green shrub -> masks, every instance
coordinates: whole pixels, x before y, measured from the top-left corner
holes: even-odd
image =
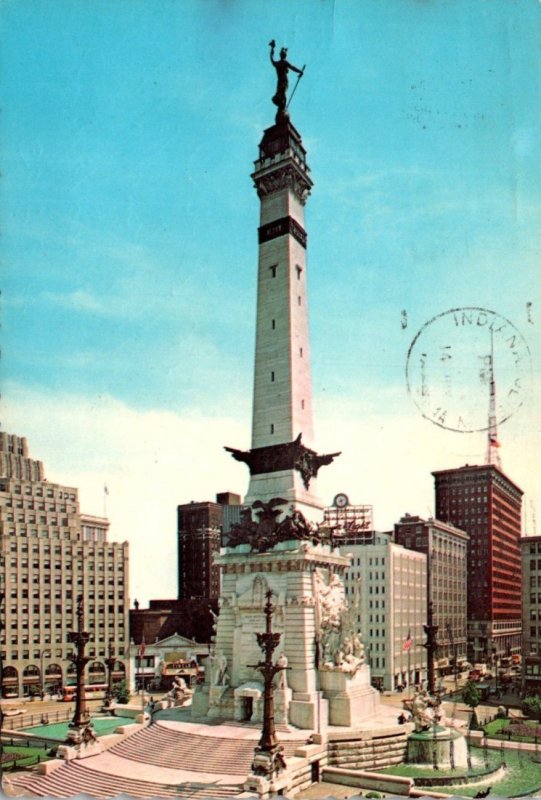
[[[474,682],[468,681],[465,686],[462,693],[462,698],[464,703],[473,709],[479,705],[480,701],[480,694],[477,686]]]
[[[476,710],[473,707],[471,718],[469,724],[469,730],[471,731],[475,731],[480,730],[482,726],[480,725]]]
[[[113,685],[113,695],[117,703],[122,704],[128,704],[129,700],[129,693],[126,681],[122,681]]]
[[[523,713],[527,716],[531,718],[539,719],[541,715],[541,697],[537,695],[532,695],[525,697],[521,704],[521,709]]]

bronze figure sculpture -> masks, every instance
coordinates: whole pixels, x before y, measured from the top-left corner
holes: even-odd
[[[274,59],[275,42],[273,39],[269,44],[271,49],[270,54],[270,59],[277,72],[277,85],[276,92],[271,101],[278,107],[276,119],[279,119],[287,114],[286,109],[288,104],[287,99],[287,92],[289,83],[288,78],[288,73],[290,69],[298,74],[300,79],[304,73],[304,66],[301,70],[287,61],[287,48],[281,48],[280,53],[280,57],[278,60]]]

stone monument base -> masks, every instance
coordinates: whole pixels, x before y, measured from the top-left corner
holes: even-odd
[[[224,718],[233,719],[235,702],[233,689],[228,686],[210,686],[208,696],[208,717],[213,718]]]
[[[209,708],[209,690],[211,688],[207,685],[201,685],[197,687],[192,699],[191,710],[191,716],[195,718],[207,716]]]
[[[378,712],[380,699],[379,694],[370,684],[370,671],[368,665],[364,664],[353,674],[339,670],[321,669],[319,673],[320,686],[329,705],[329,723],[332,725],[352,727],[370,717],[376,716]]]
[[[320,731],[326,729],[328,722],[328,701],[321,696],[321,692],[312,692],[308,693],[294,692],[289,707],[289,722],[299,728],[314,731]]]
[[[261,722],[263,715],[263,694],[264,688],[262,683],[254,680],[246,682],[242,684],[234,690],[234,718],[236,721]]]

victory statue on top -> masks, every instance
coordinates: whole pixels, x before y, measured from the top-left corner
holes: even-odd
[[[271,49],[270,54],[270,59],[277,72],[277,83],[276,92],[271,101],[278,107],[276,118],[277,123],[288,116],[287,108],[294,94],[300,79],[304,73],[305,65],[301,70],[287,61],[287,48],[281,48],[279,61],[274,59],[274,53],[276,44],[273,39],[269,44]],[[300,75],[288,102],[287,98],[287,92],[289,84],[288,77],[289,70],[292,70]]]

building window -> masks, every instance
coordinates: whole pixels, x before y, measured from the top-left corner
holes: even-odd
[[[276,323],[275,319],[272,319],[272,328],[274,331],[276,327]]]
[[[275,278],[276,277],[277,265],[274,265],[270,267],[271,278]]]
[[[270,426],[270,433],[273,434],[274,434],[274,423],[271,423]]]

